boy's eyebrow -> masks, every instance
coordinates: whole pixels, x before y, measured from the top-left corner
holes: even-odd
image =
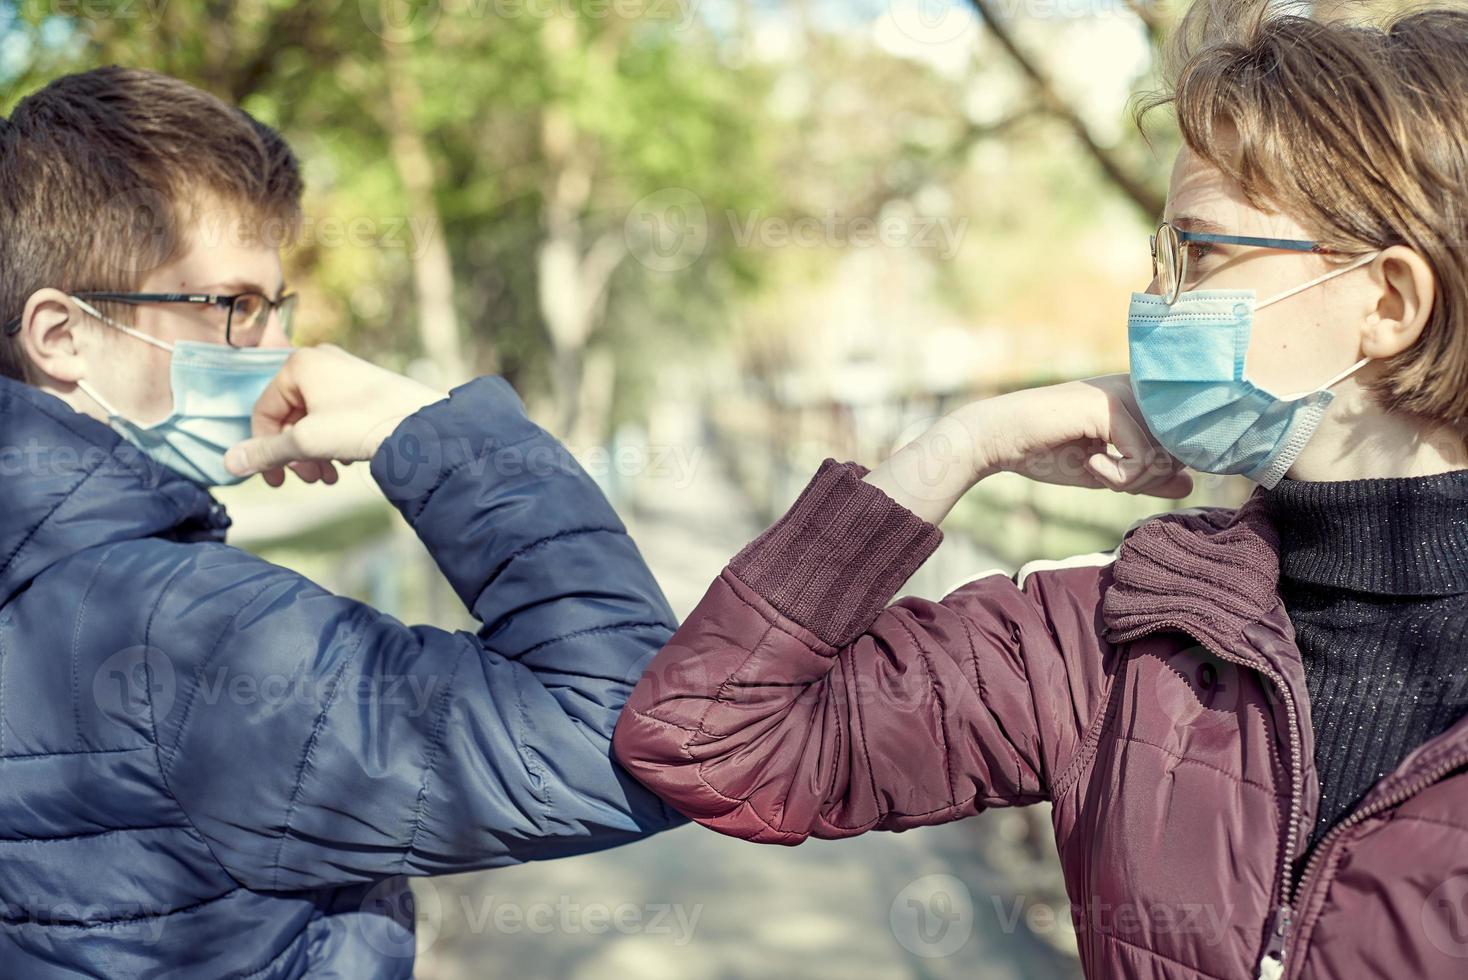
[[[246,292],[257,292],[277,299],[285,294],[287,284],[283,279],[278,289],[273,293],[266,289],[258,282],[246,280],[228,280],[207,285],[199,288],[199,292],[215,292],[223,294]]]

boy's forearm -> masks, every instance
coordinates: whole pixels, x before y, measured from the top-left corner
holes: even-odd
[[[565,447],[526,417],[518,398],[501,379],[483,378],[455,390],[448,401],[429,406],[402,423],[373,460],[373,475],[419,535],[462,600],[483,624],[500,651],[511,656],[572,632],[647,624],[671,633],[675,618],[610,503]],[[603,649],[625,654],[627,670],[658,645],[644,638],[627,651],[610,644]]]

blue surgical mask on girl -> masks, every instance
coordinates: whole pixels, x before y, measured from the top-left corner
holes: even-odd
[[[293,352],[292,348],[245,348],[183,340],[170,344],[108,318],[85,302],[72,298],[84,312],[135,338],[171,352],[170,384],[174,406],[170,415],[153,425],[140,425],[120,414],[86,381],[79,381],[77,386],[107,412],[109,424],[125,438],[164,465],[204,486],[232,485],[245,479],[227,472],[222,459],[231,446],[250,437],[253,406]]]
[[[1242,376],[1255,311],[1366,264],[1378,253],[1373,253],[1257,303],[1253,290],[1199,290],[1180,293],[1172,306],[1153,293],[1132,294],[1128,328],[1131,385],[1145,424],[1162,447],[1187,466],[1211,474],[1240,474],[1271,489],[1291,467],[1319,425],[1335,394],[1328,390],[1369,362],[1366,357],[1312,390],[1279,396],[1266,392]]]

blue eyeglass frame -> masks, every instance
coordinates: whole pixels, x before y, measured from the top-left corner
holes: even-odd
[[[1177,271],[1176,282],[1169,287],[1164,282],[1163,300],[1170,305],[1175,301],[1186,279],[1187,251],[1182,247],[1189,242],[1237,245],[1323,254],[1331,254],[1337,251],[1323,246],[1317,241],[1309,240],[1231,235],[1183,230],[1163,221],[1149,238],[1154,280],[1160,275],[1158,241],[1165,229],[1171,233],[1175,246],[1172,265]]]

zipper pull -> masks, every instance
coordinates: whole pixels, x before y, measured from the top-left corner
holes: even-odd
[[[1292,914],[1291,908],[1287,905],[1276,908],[1270,920],[1270,929],[1267,944],[1259,962],[1257,976],[1259,980],[1280,980],[1284,975],[1284,958]]]

